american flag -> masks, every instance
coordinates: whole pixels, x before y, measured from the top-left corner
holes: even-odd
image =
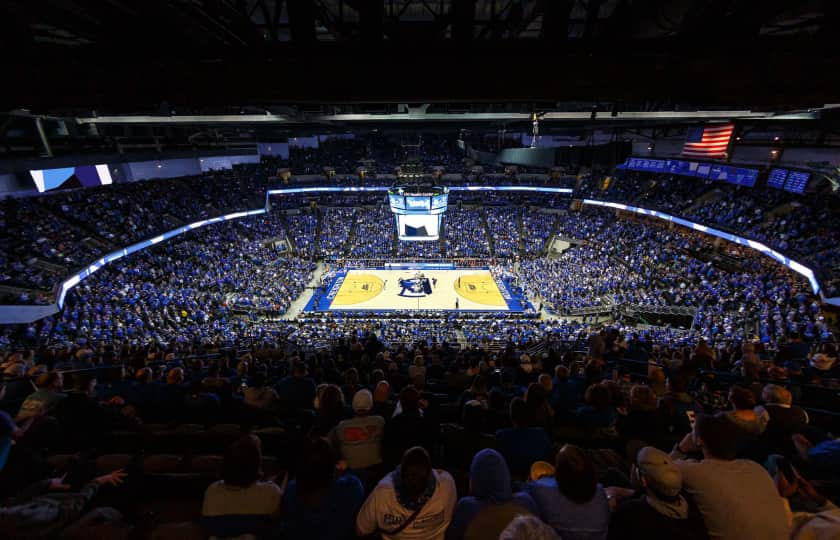
[[[682,155],[690,157],[709,158],[721,158],[725,157],[727,148],[734,130],[734,125],[730,123],[725,124],[714,124],[689,128],[685,143],[683,148]]]

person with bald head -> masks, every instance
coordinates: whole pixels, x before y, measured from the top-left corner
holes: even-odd
[[[774,451],[787,455],[792,455],[795,450],[791,439],[792,435],[802,433],[807,427],[809,423],[809,417],[803,409],[793,404],[792,392],[781,386],[773,384],[767,384],[762,391],[762,399],[766,404],[762,407],[756,407],[756,413],[759,418],[766,426],[763,432],[762,436],[771,446]]]
[[[373,396],[374,404],[370,414],[380,416],[387,421],[394,415],[395,405],[391,399],[390,400],[391,394],[390,384],[385,380],[381,380],[375,385]]]

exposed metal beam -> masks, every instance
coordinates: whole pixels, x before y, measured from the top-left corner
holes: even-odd
[[[387,114],[336,114],[314,115],[300,118],[284,115],[190,115],[168,116],[107,116],[76,118],[78,124],[160,124],[165,125],[182,124],[287,124],[330,122],[453,122],[476,121],[528,121],[531,115],[526,113],[428,113],[412,109],[411,112]],[[793,121],[791,120],[815,120],[819,118],[819,111],[811,111],[782,114],[744,110],[699,110],[687,111],[622,112],[615,116],[606,115],[593,122],[604,121],[663,121],[686,122],[739,119]],[[589,121],[591,112],[586,111],[581,112],[546,112],[542,118],[543,121]]]
[[[51,148],[47,137],[43,127],[42,121],[40,117],[35,117],[35,126],[44,149],[46,157],[53,157],[52,149]]]

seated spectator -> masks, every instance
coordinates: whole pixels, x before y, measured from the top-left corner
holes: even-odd
[[[283,501],[283,519],[287,538],[314,538],[328,540],[349,540],[355,537],[355,524],[356,516],[364,500],[364,489],[359,478],[350,473],[338,471],[335,456],[328,442],[321,438],[308,440],[304,445],[302,452],[302,461],[296,479],[289,482]]]
[[[832,372],[837,364],[838,355],[835,345],[830,343],[826,343],[822,345],[820,352],[814,355],[811,359],[809,363],[811,367],[818,376],[824,376]]]
[[[630,397],[630,404],[627,414],[619,417],[617,425],[618,432],[622,439],[643,441],[653,446],[659,446],[669,439],[669,433],[662,417],[656,407],[656,398],[651,388],[644,385],[635,385],[631,388]]]
[[[347,417],[344,396],[340,388],[336,385],[328,384],[318,393],[318,404],[316,417],[312,435],[318,437],[326,437],[339,423]]]
[[[24,540],[48,538],[61,536],[66,538],[83,537],[84,525],[88,520],[85,512],[102,487],[106,485],[117,486],[123,483],[127,473],[120,469],[98,477],[87,483],[78,492],[68,492],[71,486],[64,483],[64,477],[46,479],[33,485],[19,493],[0,508],[0,537]],[[108,509],[107,513],[100,511],[97,517],[101,522],[103,518],[109,518],[115,521],[120,519],[120,513],[113,509]]]
[[[756,405],[753,393],[748,389],[738,386],[733,386],[729,392],[729,402],[732,408],[731,410],[725,413],[725,417],[737,426],[742,439],[758,437],[763,431],[765,427],[755,410]]]
[[[315,390],[315,384],[311,379],[307,377],[307,370],[306,365],[302,362],[298,361],[293,364],[292,374],[282,379],[276,386],[277,393],[286,408],[298,410],[308,409],[312,409],[316,393]]]
[[[386,429],[384,443],[386,467],[398,463],[400,458],[407,449],[416,446],[420,446],[424,448],[433,448],[439,438],[439,424],[426,417],[420,407],[420,395],[416,388],[410,385],[404,388],[400,394],[400,400],[401,412],[395,414]]]
[[[555,369],[555,377],[552,384],[551,403],[555,411],[555,417],[559,424],[565,424],[569,423],[573,416],[574,411],[578,405],[580,397],[580,388],[576,380],[570,379],[569,368],[563,365],[558,365]]]
[[[532,464],[536,461],[544,460],[548,458],[553,448],[553,444],[549,435],[543,427],[530,425],[530,412],[526,403],[520,398],[514,398],[510,404],[510,417],[513,427],[498,430],[495,434],[499,450],[506,460],[512,474],[519,479],[526,478]]]
[[[235,375],[229,379],[232,391],[240,391],[241,388],[247,387],[249,379],[249,362],[243,358],[237,363]]]
[[[161,410],[166,411],[168,415],[174,410],[182,407],[188,390],[184,382],[184,369],[179,367],[173,367],[167,372],[166,379],[166,383],[161,389],[161,393],[160,397],[161,403]]]
[[[32,417],[48,414],[52,411],[59,401],[65,397],[63,390],[63,377],[61,372],[55,371],[40,374],[35,381],[36,391],[29,395],[24,401],[16,418],[19,421]]]
[[[102,437],[113,425],[113,415],[95,399],[96,377],[90,371],[75,374],[72,389],[55,407],[54,414],[59,424],[63,442],[70,448],[95,448],[101,441]],[[108,404],[123,404],[122,398],[114,398]]]
[[[539,518],[529,515],[520,515],[513,519],[501,533],[497,540],[561,540],[550,526],[541,521]]]
[[[682,373],[676,373],[667,378],[667,391],[658,402],[659,410],[665,420],[670,432],[676,437],[681,437],[690,432],[696,415],[703,412],[702,407],[688,392],[688,377]]]
[[[221,402],[220,397],[216,394],[205,391],[201,380],[197,380],[192,383],[184,398],[183,404],[184,408],[183,413],[185,422],[193,423],[206,424],[215,421],[218,417],[219,412],[221,408]]]
[[[23,363],[12,363],[3,369],[2,380],[1,384],[5,387],[5,393],[0,399],[0,407],[8,412],[13,413],[19,409],[25,399],[33,389],[26,377],[26,365]]]
[[[212,362],[207,371],[207,376],[201,381],[205,391],[219,395],[230,395],[231,387],[231,380],[222,376],[220,366],[218,362]]]
[[[225,453],[222,471],[222,479],[210,485],[205,492],[202,510],[202,524],[210,535],[221,537],[233,537],[246,534],[262,535],[267,533],[280,512],[283,495],[286,486],[285,481],[279,486],[272,481],[263,481],[261,466],[262,455],[260,439],[253,435],[248,435],[231,444]]]
[[[409,381],[413,384],[424,384],[426,375],[425,358],[419,353],[414,359],[413,364],[408,369],[408,375]]]
[[[801,476],[797,470],[783,458],[779,458],[773,465],[775,469],[775,482],[780,496],[784,498],[789,507],[792,529],[791,538],[795,540],[822,539],[832,539],[840,537],[840,508],[818,492],[810,482]]]
[[[275,389],[267,386],[267,378],[264,371],[258,371],[251,380],[249,386],[245,389],[243,402],[247,405],[266,412],[276,412],[279,405],[280,399]]]
[[[638,452],[631,470],[631,480],[636,492],[630,491],[631,497],[619,502],[612,515],[607,540],[630,540],[643,537],[649,540],[704,540],[708,538],[704,522],[696,507],[690,504],[682,494],[682,473],[667,454],[653,447],[644,447]]]
[[[377,382],[374,391],[374,405],[371,411],[371,414],[380,416],[387,421],[392,417],[394,413],[395,405],[390,398],[390,384],[386,381],[382,380]]]
[[[542,385],[538,383],[531,383],[528,387],[525,394],[525,402],[528,407],[532,425],[544,427],[550,433],[554,423],[554,412],[548,401],[546,391]]]
[[[723,416],[702,415],[697,418],[693,431],[685,436],[674,448],[671,455],[682,474],[684,488],[697,504],[711,539],[737,538],[747,540],[787,540],[790,531],[784,502],[777,492],[773,480],[764,468],[750,460],[736,459],[738,448],[737,427]],[[687,459],[688,455],[702,451],[703,460],[698,461]]]
[[[809,418],[806,412],[801,408],[792,404],[793,399],[790,391],[779,385],[767,384],[762,391],[762,398],[765,403],[763,407],[757,408],[756,412],[766,424],[763,436],[772,449],[784,455],[791,455],[793,449],[791,439],[792,435],[803,432],[809,424]]]
[[[131,393],[127,398],[130,403],[139,409],[141,414],[148,417],[153,415],[156,408],[160,405],[161,391],[161,385],[154,380],[154,374],[151,368],[145,367],[137,371],[135,377],[135,382],[131,389]]]
[[[798,456],[807,466],[814,477],[827,477],[836,479],[840,478],[840,439],[830,438],[814,444],[802,434],[795,434],[792,438]]]
[[[370,415],[373,405],[373,396],[369,390],[364,389],[359,391],[353,396],[352,405],[355,414],[353,418],[339,422],[332,435],[341,457],[353,471],[361,474],[363,470],[370,469],[372,473],[383,462],[383,453],[382,448],[385,426],[385,421],[381,416]]]
[[[488,396],[487,379],[484,375],[476,375],[473,380],[472,385],[468,389],[463,392],[459,398],[459,404],[461,407],[470,400],[486,400]]]
[[[614,435],[617,418],[615,410],[612,404],[612,400],[610,389],[606,386],[600,383],[596,383],[589,386],[586,391],[585,396],[585,403],[578,408],[576,412],[576,421],[577,425],[586,430],[593,431],[603,435]]]
[[[448,472],[431,468],[431,460],[427,451],[420,447],[413,447],[406,451],[398,468],[383,478],[363,504],[356,521],[357,534],[363,536],[378,532],[386,540],[443,540],[451,521],[457,498],[454,480]]]
[[[529,482],[528,491],[536,502],[541,519],[551,526],[563,540],[593,540],[606,538],[610,516],[610,509],[607,497],[601,485],[597,483],[594,465],[583,449],[572,445],[566,445],[558,452],[555,463],[555,475]]]
[[[510,472],[504,459],[499,453],[491,449],[484,449],[474,455],[470,469],[470,496],[462,497],[456,505],[452,520],[446,535],[447,540],[480,540],[486,538],[497,538],[503,529],[517,516],[536,513],[536,506],[532,498],[526,492],[512,493]]]

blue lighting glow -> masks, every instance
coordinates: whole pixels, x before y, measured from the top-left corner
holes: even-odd
[[[722,231],[661,212],[622,204],[588,199],[584,199],[583,203],[589,205],[607,207],[651,216],[678,224],[687,228],[715,236],[746,247],[756,250],[805,277],[810,282],[814,294],[819,293],[820,287],[813,270],[795,261],[762,243]]]
[[[658,211],[615,203],[589,199],[584,199],[583,204],[613,208],[663,219],[694,230],[715,236],[758,251],[805,277],[810,283],[815,294],[819,293],[820,287],[813,271],[809,268],[772,249],[764,244],[696,223]],[[61,310],[68,291],[89,276],[111,262],[194,229],[221,222],[266,213],[266,207],[254,210],[237,212],[192,223],[110,253],[94,261],[79,272],[68,277],[60,286],[57,304]],[[266,202],[269,196],[302,193],[335,192],[376,192],[389,190],[387,186],[349,186],[345,187],[331,186],[311,187],[267,190],[266,195]],[[548,193],[572,194],[573,189],[536,186],[451,186],[450,191],[516,191]]]

